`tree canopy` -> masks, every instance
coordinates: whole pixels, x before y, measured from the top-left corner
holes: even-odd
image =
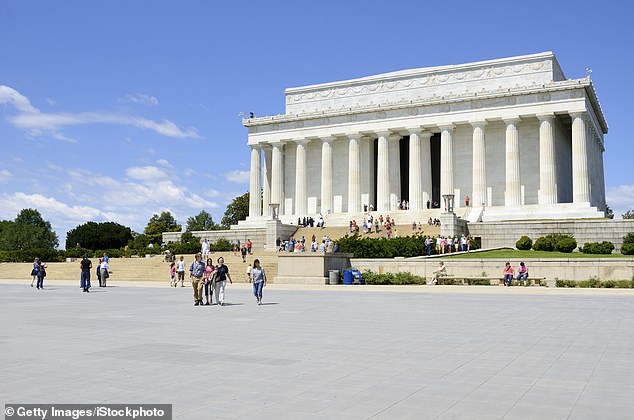
[[[57,247],[59,243],[56,233],[52,230],[50,222],[44,220],[38,210],[30,209],[23,209],[18,214],[14,221],[4,221],[0,222],[0,250],[26,250],[38,248],[53,249]]]
[[[232,225],[237,224],[239,220],[245,220],[249,214],[249,192],[237,197],[228,205],[223,217],[221,221],[221,225],[226,228],[228,228]]]
[[[213,221],[212,215],[202,209],[199,214],[195,216],[189,217],[186,223],[186,231],[203,231],[218,230],[223,228]]]
[[[634,210],[629,210],[622,214],[622,218],[625,219],[634,219]]]
[[[150,243],[160,243],[162,240],[162,232],[179,232],[182,230],[182,226],[178,224],[173,215],[168,211],[163,211],[160,215],[154,214],[150,219],[144,231],[148,238]]]
[[[93,222],[87,222],[67,232],[66,249],[76,247],[78,243],[82,248],[93,250],[114,249],[120,248],[126,245],[133,238],[131,229],[118,223],[110,222],[99,223]]]

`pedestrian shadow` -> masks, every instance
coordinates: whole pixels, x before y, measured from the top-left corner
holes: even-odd
[[[223,307],[224,306],[241,306],[245,304],[243,303],[224,303]],[[216,305],[218,305],[217,303]]]
[[[268,303],[264,303],[260,304],[263,306],[272,305],[277,305],[280,303],[276,302],[266,302]]]

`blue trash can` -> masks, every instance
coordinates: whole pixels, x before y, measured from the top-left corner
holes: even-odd
[[[344,273],[343,284],[346,285],[352,285],[354,282],[353,270],[345,270]]]

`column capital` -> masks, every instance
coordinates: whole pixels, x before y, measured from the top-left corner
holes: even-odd
[[[391,133],[390,135],[389,133],[388,140],[391,141],[396,141],[401,139],[403,137],[399,134],[395,133]]]
[[[364,137],[364,135],[358,132],[353,132],[349,133],[346,133],[345,136],[348,140],[353,139],[361,140],[362,137]]]
[[[537,119],[541,122],[546,121],[552,121],[555,117],[554,113],[542,113],[536,115]]]
[[[521,120],[519,116],[515,116],[511,117],[507,117],[502,119],[507,125],[514,124],[518,124]]]
[[[588,118],[588,113],[584,111],[580,111],[582,112],[570,112],[569,115],[572,119],[579,118],[585,119],[584,120]]]
[[[423,129],[419,126],[415,127],[410,127],[405,129],[408,134],[411,135],[416,134],[420,136]]]
[[[439,127],[441,131],[452,131],[455,129],[455,125],[450,123],[451,124],[445,124],[437,126]]]
[[[378,136],[376,137],[382,137],[389,138],[389,137],[392,133],[388,130],[383,130],[379,131],[377,131],[374,133]]]
[[[296,139],[293,139],[293,142],[297,144],[300,144],[305,146],[307,144],[311,141],[311,139],[305,138],[300,138]]]
[[[474,129],[476,128],[480,128],[485,129],[483,128],[487,125],[487,121],[485,120],[472,120],[474,121],[469,121],[469,123]]]
[[[252,149],[250,150],[259,150],[263,148],[263,145],[259,144],[252,144],[248,146]]]
[[[322,143],[327,143],[329,144],[333,142],[334,141],[334,137],[331,136],[321,137],[320,139]]]

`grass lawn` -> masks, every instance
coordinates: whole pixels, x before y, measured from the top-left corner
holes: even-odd
[[[526,258],[563,258],[567,259],[574,258],[632,258],[632,256],[627,256],[620,253],[613,253],[609,255],[595,254],[586,254],[579,252],[567,253],[529,250],[527,251],[506,249],[504,250],[496,250],[470,253],[457,255],[448,256],[444,258],[465,259],[503,259],[514,260]]]

